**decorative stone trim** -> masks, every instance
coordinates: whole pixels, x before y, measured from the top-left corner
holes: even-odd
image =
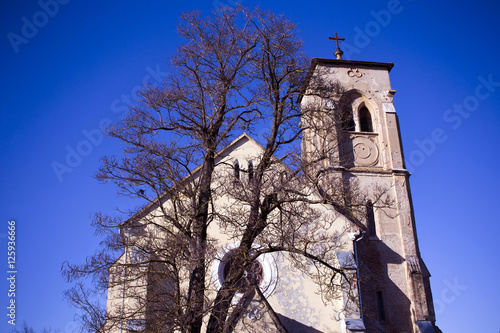
[[[265,298],[269,297],[275,289],[278,281],[278,270],[276,262],[272,254],[268,253],[259,256],[256,259],[262,267],[262,280],[259,287]],[[219,251],[211,266],[211,273],[212,281],[216,289],[219,290],[224,280],[224,269],[231,252],[239,247],[240,243],[236,242],[227,245]],[[237,302],[244,294],[238,291],[233,299],[233,303]],[[257,250],[261,247],[259,244],[254,244],[252,248]]]

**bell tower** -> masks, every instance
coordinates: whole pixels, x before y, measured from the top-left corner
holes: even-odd
[[[328,129],[316,130],[312,125],[304,129],[302,148],[304,156],[313,156],[321,141],[329,140],[335,147],[329,157],[322,164],[333,177],[341,178],[345,187],[356,186],[362,194],[362,208],[354,215],[364,227],[362,234],[354,240],[355,244],[362,318],[367,332],[441,332],[435,325],[435,316],[429,280],[430,275],[420,255],[409,185],[410,174],[405,167],[399,124],[393,100],[396,90],[392,89],[389,76],[393,63],[343,60],[338,44],[340,38],[336,35],[330,38],[337,42],[336,59],[314,58],[311,64],[308,85],[300,101],[304,110],[313,108],[320,109],[319,113],[336,120]],[[332,94],[325,93],[325,87],[336,87],[338,93]],[[313,93],[321,89],[323,93]]]

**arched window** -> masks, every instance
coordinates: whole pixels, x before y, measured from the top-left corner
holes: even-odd
[[[253,161],[249,161],[248,164],[248,176],[250,182],[253,178],[254,174]]]
[[[369,236],[376,236],[376,230],[374,212],[373,205],[371,201],[369,200],[366,205],[366,215],[367,223],[369,234]]]
[[[373,132],[373,128],[371,115],[369,111],[366,107],[367,106],[363,106],[359,111],[359,117],[360,131],[365,132]]]
[[[239,161],[237,160],[235,160],[233,164],[233,174],[235,178],[239,180],[240,178],[240,168]]]

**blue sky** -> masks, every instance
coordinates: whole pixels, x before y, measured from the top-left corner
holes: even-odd
[[[143,82],[162,80],[167,61],[181,41],[177,36],[175,27],[181,12],[197,8],[207,15],[217,3],[233,4],[233,0],[179,1],[109,1],[97,3],[63,0],[22,1],[3,0],[0,13],[0,93],[2,97],[0,120],[0,203],[0,275],[7,277],[7,221],[15,219],[17,228],[17,270],[16,301],[18,322],[25,320],[36,328],[49,327],[64,333],[75,332],[75,311],[63,298],[62,291],[69,288],[59,272],[65,259],[78,264],[97,249],[99,241],[90,225],[90,214],[100,211],[111,213],[118,207],[126,209],[128,202],[117,197],[113,185],[102,185],[92,178],[103,155],[118,152],[121,146],[96,134],[101,124],[117,120]],[[425,0],[355,1],[276,1],[260,2],[261,7],[284,13],[298,24],[308,56],[332,58],[335,47],[328,39],[335,31],[347,39],[343,45],[346,59],[395,63],[391,76],[407,162],[412,173],[411,184],[421,253],[429,269],[437,313],[437,323],[444,332],[498,332],[500,328],[499,282],[500,228],[495,190],[500,186],[495,167],[499,166],[500,122],[500,66],[499,61],[500,5],[493,1],[429,1]],[[0,331],[7,331],[8,283],[3,277],[0,282]],[[258,1],[242,0],[244,5],[253,6]],[[55,173],[54,166],[66,166]]]

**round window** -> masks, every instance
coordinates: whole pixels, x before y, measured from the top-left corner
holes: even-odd
[[[244,273],[242,279],[238,283],[237,288],[238,292],[243,293],[248,287],[253,285],[260,286],[263,280],[263,271],[262,264],[256,259],[247,267]],[[228,274],[232,264],[232,258],[230,253],[224,264],[223,273],[223,277],[225,281]]]
[[[263,254],[254,260],[247,268],[242,278],[238,284],[238,290],[233,301],[238,301],[241,297],[248,286],[253,285],[257,285],[265,297],[269,297],[276,287],[278,276],[276,262],[274,258],[271,254]],[[211,267],[213,283],[217,290],[220,288],[226,277],[232,264],[231,256],[234,250],[239,246],[239,242],[228,245],[219,251]],[[254,244],[253,248],[258,249],[261,245]]]

